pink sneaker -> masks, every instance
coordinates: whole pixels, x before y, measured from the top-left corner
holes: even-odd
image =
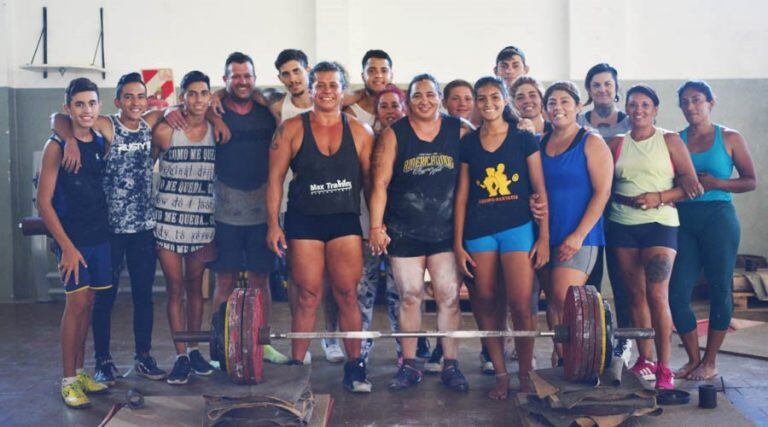
[[[637,374],[647,381],[651,381],[656,379],[657,367],[655,363],[651,362],[640,356],[632,368],[630,368],[631,371]]]
[[[655,388],[661,390],[675,390],[674,379],[674,373],[666,366],[658,362],[656,373],[656,381]]]

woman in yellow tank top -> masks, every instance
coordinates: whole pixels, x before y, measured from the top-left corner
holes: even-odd
[[[635,327],[654,327],[657,362],[652,362],[651,342],[638,340],[639,358],[631,370],[649,379],[655,377],[657,389],[674,389],[674,377],[669,367],[672,322],[668,299],[668,290],[670,274],[676,254],[678,217],[673,203],[703,193],[687,150],[679,135],[654,126],[654,121],[658,111],[659,99],[654,90],[646,85],[636,85],[627,91],[626,111],[630,119],[631,131],[625,135],[614,137],[609,142],[615,165],[613,195],[607,228],[607,246],[615,255],[629,296],[631,316]]]

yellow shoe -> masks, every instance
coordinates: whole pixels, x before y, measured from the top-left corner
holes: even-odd
[[[84,371],[83,371],[76,375],[77,382],[81,388],[85,393],[92,394],[98,394],[103,393],[108,391],[109,387],[105,384],[97,382],[88,374]]]
[[[78,409],[90,407],[90,401],[81,388],[79,381],[72,384],[61,387],[61,395],[64,402],[69,408]]]
[[[263,345],[263,360],[276,364],[285,364],[289,361],[287,357],[278,351],[270,345]]]

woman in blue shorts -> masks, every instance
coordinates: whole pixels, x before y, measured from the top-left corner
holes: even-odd
[[[548,296],[547,317],[550,327],[562,323],[563,306],[567,290],[572,285],[584,286],[595,265],[600,246],[605,245],[602,214],[610,196],[613,173],[612,157],[607,145],[600,135],[577,124],[577,116],[580,110],[580,95],[577,87],[571,82],[556,82],[548,88],[544,95],[545,110],[553,129],[544,135],[540,143],[541,157],[549,202],[551,259],[548,267],[541,272],[548,277],[543,281]],[[553,365],[562,365],[562,345],[556,345],[557,358],[553,357]]]
[[[499,325],[496,299],[503,293],[497,287],[499,283],[505,283],[507,303],[512,316],[515,330],[533,330],[530,304],[535,269],[542,268],[549,259],[549,230],[546,216],[538,223],[541,231],[536,239],[528,200],[531,192],[536,192],[546,204],[546,192],[537,141],[532,133],[516,129],[518,120],[511,109],[506,87],[502,80],[495,77],[483,77],[474,86],[475,104],[483,119],[482,127],[464,137],[460,145],[461,165],[455,199],[455,213],[454,250],[459,265],[465,275],[474,278],[474,284],[470,287],[473,313],[481,330],[503,330],[505,325]],[[504,359],[502,338],[487,338],[485,342],[496,373],[497,381],[489,396],[494,399],[506,399],[509,385]],[[525,392],[532,390],[529,376],[533,354],[533,338],[517,338],[514,343],[518,353],[520,388]],[[499,265],[505,280],[498,280]]]

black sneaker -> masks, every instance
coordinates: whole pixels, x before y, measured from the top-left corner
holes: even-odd
[[[455,360],[444,360],[444,368],[441,374],[441,378],[443,385],[453,390],[460,392],[466,392],[469,390],[469,386],[468,382],[458,367],[458,361],[454,359]]]
[[[484,375],[495,375],[495,370],[488,354],[487,347],[483,346],[480,355],[481,366],[481,370]]]
[[[422,381],[422,372],[407,363],[404,363],[391,380],[389,384],[389,389],[394,390],[403,390],[414,386],[418,384]]]
[[[441,372],[443,368],[443,351],[442,346],[438,340],[438,343],[432,352],[429,358],[426,362],[424,368],[425,373],[430,374],[437,374]]]
[[[426,359],[430,358],[431,354],[430,349],[430,343],[426,337],[419,337],[417,340],[417,346],[416,357],[419,358]],[[439,340],[436,348],[440,347]]]
[[[348,391],[358,393],[370,393],[372,388],[372,384],[367,378],[366,364],[363,358],[358,358],[357,360],[345,362],[344,369],[343,385]]]
[[[189,358],[191,365],[192,369],[196,375],[207,376],[213,373],[213,368],[208,361],[204,359],[199,350],[196,349],[189,353]]]
[[[107,385],[111,387],[111,386],[115,385],[116,381],[114,373],[117,373],[118,371],[113,362],[110,355],[106,358],[102,359],[96,359],[95,374],[94,372],[93,379],[97,382],[102,383]]]
[[[135,363],[134,367],[138,375],[153,380],[161,380],[168,376],[166,372],[158,367],[154,358],[147,354],[146,356],[139,355],[135,355],[134,359]]]
[[[166,381],[169,384],[176,385],[180,385],[187,384],[190,375],[192,370],[190,359],[187,355],[182,355],[177,357],[176,361],[169,375],[167,376]]]

